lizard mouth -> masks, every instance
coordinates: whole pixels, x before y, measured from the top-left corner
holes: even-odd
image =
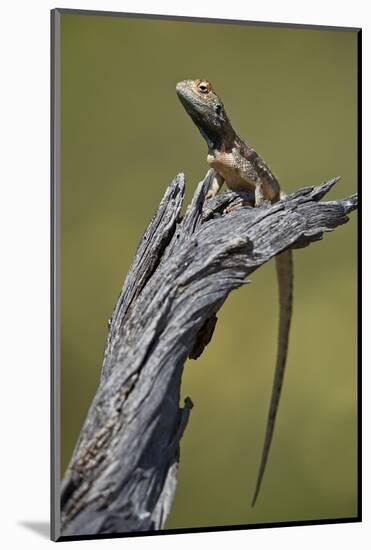
[[[181,95],[185,93],[188,87],[189,90],[189,80],[183,80],[185,81],[181,81],[176,84],[176,91],[178,95]]]
[[[193,93],[188,84],[190,82],[186,80],[179,82],[176,86],[176,92],[179,99],[187,112],[191,117],[195,123],[202,123],[203,119],[202,113],[205,107],[195,93]]]
[[[190,93],[188,88],[187,87],[187,81],[180,81],[176,86],[176,92],[182,104],[188,109],[192,105],[192,101],[190,97]]]

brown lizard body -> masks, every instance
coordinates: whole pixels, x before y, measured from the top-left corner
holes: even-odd
[[[207,197],[213,197],[217,192],[224,181],[229,188],[235,191],[254,192],[255,196],[255,206],[259,206],[266,200],[276,202],[284,197],[278,182],[264,161],[249,144],[238,135],[233,128],[225,111],[222,101],[215,93],[210,83],[205,80],[186,80],[178,83],[176,89],[179,99],[206,141],[208,146],[208,152],[207,161],[214,170],[215,174]],[[267,463],[280,397],[285,368],[292,311],[293,270],[292,253],[289,249],[275,257],[279,290],[280,313],[279,318],[278,353],[262,456],[252,506],[256,502]]]

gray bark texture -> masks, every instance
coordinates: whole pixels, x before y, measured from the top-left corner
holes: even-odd
[[[182,218],[180,213],[185,189],[184,176],[180,173],[168,187],[158,209],[142,237],[111,319],[104,357],[101,379],[61,486],[61,536],[68,536],[131,532],[161,529],[169,513],[175,493],[180,441],[189,418],[192,402],[189,397],[179,408],[181,379],[184,363],[188,357],[197,358],[211,339],[216,321],[216,314],[231,291],[246,282],[246,277],[274,256],[289,248],[300,248],[321,239],[323,234],[348,221],[347,214],[357,208],[357,194],[342,200],[318,202],[340,178],[334,178],[319,186],[302,188],[276,204],[264,203],[260,208],[254,208],[241,201],[251,198],[228,190],[205,202],[205,197],[211,181],[212,170],[197,187],[192,202]]]

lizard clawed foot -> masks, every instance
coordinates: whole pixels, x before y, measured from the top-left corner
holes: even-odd
[[[239,209],[245,206],[250,206],[250,207],[254,206],[254,202],[250,200],[246,199],[243,199],[237,203],[231,205],[225,208],[224,213],[227,214]]]
[[[209,190],[206,195],[205,200],[208,200],[216,196],[216,193],[212,191],[214,190]]]
[[[255,205],[255,198],[253,193],[243,193],[243,196],[239,195],[236,199],[233,200],[232,204],[231,204],[225,208],[224,213],[229,213],[240,208],[248,206],[249,207],[254,207]]]
[[[259,202],[257,202],[259,203],[255,202],[255,207],[260,208],[258,207],[265,206],[270,206],[272,204],[270,200],[263,200]]]

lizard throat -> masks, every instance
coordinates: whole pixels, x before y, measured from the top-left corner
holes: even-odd
[[[193,120],[207,144],[209,150],[226,150],[232,147],[234,142],[235,132],[227,119],[223,125],[219,128],[213,128],[201,121],[193,119]]]
[[[201,134],[205,140],[209,149],[220,149],[222,145],[223,141],[223,137],[220,133],[216,132],[197,124],[197,126]]]

